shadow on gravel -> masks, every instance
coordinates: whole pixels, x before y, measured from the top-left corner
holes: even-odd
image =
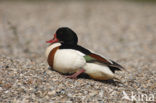
[[[106,84],[110,84],[111,85],[120,87],[120,84],[123,84],[119,81],[113,80],[96,80],[94,81],[101,82]],[[90,79],[89,75],[88,75],[84,73],[80,75],[79,74],[78,78],[89,79],[95,80],[91,78]],[[49,67],[48,69],[54,71],[55,71],[53,68]],[[70,74],[64,74],[60,73],[62,75],[66,75],[64,76],[68,75],[72,75]],[[56,71],[56,72],[57,72],[58,71]]]

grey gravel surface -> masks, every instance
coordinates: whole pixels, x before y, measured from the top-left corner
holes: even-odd
[[[31,103],[35,102],[46,103],[60,102],[73,103],[87,103],[85,102],[94,103],[122,103],[133,102],[123,98],[125,92],[132,100],[131,96],[136,95],[134,101],[143,103],[154,98],[152,98],[153,94],[156,100],[156,25],[156,4],[130,1],[129,2],[123,1],[99,1],[101,2],[93,1],[91,2],[75,1],[73,2],[0,2],[0,102],[5,103]],[[75,80],[65,78],[65,76],[54,71],[49,68],[44,55],[45,48],[48,46],[45,42],[53,37],[52,35],[59,26],[67,26],[73,29],[79,35],[79,44],[116,61],[123,65],[126,69],[126,71],[117,72],[116,75],[121,80],[97,81],[87,78],[82,77]],[[142,94],[147,95],[141,98]]]

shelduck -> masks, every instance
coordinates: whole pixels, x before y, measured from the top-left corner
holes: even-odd
[[[60,27],[56,32],[52,40],[47,41],[47,43],[50,43],[46,50],[46,55],[49,66],[53,68],[55,70],[61,73],[66,74],[66,73],[71,74],[73,74],[66,77],[74,79],[81,74],[84,73],[88,74],[91,78],[98,80],[107,80],[115,78],[115,71],[119,70],[123,70],[124,68],[120,65],[112,60],[108,59],[105,58],[98,54],[94,53],[87,49],[79,45],[78,44],[78,38],[75,32],[69,28],[67,27]]]

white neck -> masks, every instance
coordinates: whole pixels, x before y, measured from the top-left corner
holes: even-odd
[[[57,47],[61,45],[61,43],[55,43],[53,44],[48,47],[47,48],[45,54],[47,58],[48,56],[51,51],[52,50]]]

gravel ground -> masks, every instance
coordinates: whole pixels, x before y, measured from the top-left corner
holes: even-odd
[[[54,102],[81,103],[87,102],[91,103],[95,102],[100,103],[117,103],[115,102],[124,103],[132,103],[132,96],[135,96],[134,102],[139,102],[143,103],[156,98],[156,44],[156,23],[155,19],[156,17],[156,4],[149,3],[118,1],[99,1],[101,2],[94,1],[90,2],[76,1],[71,2],[0,2],[0,56],[0,102],[5,103],[25,103],[36,102],[45,103]],[[96,81],[89,78],[80,77],[77,80],[67,79],[62,75],[54,71],[49,68],[44,55],[44,52],[47,45],[44,41],[51,39],[56,29],[61,26],[68,26],[77,32],[79,39],[79,44],[80,44],[108,57],[122,64],[126,69],[126,71],[117,72],[116,74],[120,81],[116,80],[104,81]],[[124,93],[125,93],[129,96],[131,100],[123,99]],[[142,99],[142,94],[144,95]]]

